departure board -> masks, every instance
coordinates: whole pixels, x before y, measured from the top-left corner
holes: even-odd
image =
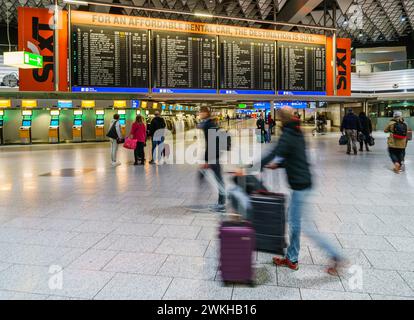
[[[326,91],[326,55],[325,46],[287,43],[278,42],[278,90],[297,91]]]
[[[148,45],[148,32],[145,30],[118,30],[110,28],[106,28],[90,26],[72,26],[72,86],[79,86],[106,87],[127,87],[148,88],[148,59],[149,54]]]
[[[220,56],[221,60],[220,69],[220,74],[221,78],[220,85],[221,89],[263,90],[269,90],[274,91],[275,87],[275,43],[271,41],[264,41],[252,39],[222,37],[220,40]]]
[[[216,37],[196,34],[158,32],[154,32],[153,42],[154,56],[153,60],[154,68],[154,84],[155,88],[177,88],[200,89],[216,89],[217,85],[216,46]]]

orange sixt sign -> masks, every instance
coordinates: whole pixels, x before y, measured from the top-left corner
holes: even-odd
[[[53,12],[46,9],[40,8],[18,7],[18,42],[19,50],[29,51],[43,56],[43,68],[37,69],[19,69],[19,74],[20,82],[19,86],[21,91],[54,91],[54,76],[53,71],[54,59]],[[59,21],[62,28],[59,29],[59,91],[68,91],[67,70],[68,49],[67,40],[68,36],[67,31],[67,12],[60,11]]]
[[[351,39],[343,39],[341,38],[337,40],[336,60],[337,70],[337,96],[351,96]]]

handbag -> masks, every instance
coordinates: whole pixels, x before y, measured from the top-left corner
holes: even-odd
[[[124,144],[124,148],[129,149],[135,150],[136,149],[138,140],[136,139],[134,139],[126,138]]]
[[[360,132],[358,136],[358,141],[361,142],[365,141],[366,139],[365,135],[361,132]]]
[[[347,145],[348,143],[348,137],[346,135],[342,134],[339,140],[339,145]]]
[[[374,146],[375,144],[375,140],[372,136],[368,136],[367,141],[368,145],[370,146]]]

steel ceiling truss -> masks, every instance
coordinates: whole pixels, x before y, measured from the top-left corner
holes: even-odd
[[[339,37],[349,37],[358,42],[376,42],[393,41],[413,33],[414,27],[414,0],[336,0],[338,4],[336,14],[336,24]],[[122,13],[139,16],[149,16],[157,18],[178,19],[187,20],[191,19],[202,22],[208,22],[265,28],[272,27],[264,24],[234,20],[203,18],[184,15],[180,15],[180,12],[197,12],[223,16],[246,18],[257,20],[273,21],[275,16],[286,4],[287,0],[100,0],[110,3],[117,3],[154,8],[174,10],[177,14],[144,11],[129,9],[118,9]],[[0,0],[0,24],[4,25],[8,21],[13,26],[17,25],[17,6],[46,7],[51,6],[52,0]],[[325,18],[323,10],[317,9],[302,19],[301,24],[320,26],[326,21],[327,26],[333,26],[333,11],[329,9]],[[357,26],[353,23],[349,23],[353,18],[354,13],[349,10],[355,7],[359,8],[361,19],[361,24]],[[89,6],[90,11],[98,10],[102,12],[113,12],[109,6],[100,8]],[[312,33],[317,31],[304,28],[296,27],[297,31]],[[66,6],[60,0],[62,6]],[[88,9],[86,6],[81,9]]]

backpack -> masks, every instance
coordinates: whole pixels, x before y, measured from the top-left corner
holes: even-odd
[[[117,121],[115,121],[109,130],[106,136],[113,139],[117,140],[119,138],[118,135],[116,128]]]
[[[400,121],[396,121],[396,122],[394,125],[392,133],[393,133],[393,137],[396,139],[405,139],[407,138],[408,130],[406,123]]]

